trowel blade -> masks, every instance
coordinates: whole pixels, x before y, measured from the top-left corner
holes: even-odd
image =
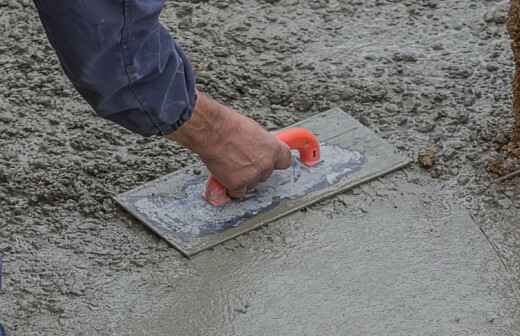
[[[254,193],[249,193],[245,200],[232,202],[220,207],[215,207],[207,203],[201,196],[206,186],[207,172],[198,175],[193,172],[200,172],[201,166],[185,169],[146,184],[141,187],[118,196],[117,200],[122,206],[187,256],[192,255],[262,225],[270,222],[317,201],[397,169],[409,163],[408,159],[397,153],[394,148],[344,112],[337,110],[331,110],[295,125],[308,128],[320,138],[322,162],[313,167],[306,167],[296,159],[288,170],[275,171],[269,180],[255,188]]]

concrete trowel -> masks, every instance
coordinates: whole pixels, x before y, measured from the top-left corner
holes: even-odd
[[[148,183],[136,189],[117,196],[119,204],[188,257],[291,213],[318,201],[405,166],[411,161],[398,153],[394,148],[340,109],[334,109],[298,123],[277,133],[278,139],[284,142],[294,151],[292,166],[286,170],[275,171],[267,181],[259,185],[242,200],[233,200],[228,196],[225,187],[201,165],[186,168]]]

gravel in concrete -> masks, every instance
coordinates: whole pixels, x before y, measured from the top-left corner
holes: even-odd
[[[284,127],[320,111],[339,106],[414,158],[424,149],[436,144],[440,149],[434,165],[427,171],[415,167],[409,182],[423,186],[438,185],[467,210],[497,252],[516,286],[520,283],[520,183],[518,178],[496,185],[485,169],[490,159],[500,159],[499,147],[510,140],[512,56],[504,25],[508,1],[370,0],[366,1],[232,0],[204,1],[169,1],[162,20],[179,38],[199,72],[198,83],[205,91],[251,116],[270,129]],[[204,279],[201,269],[181,256],[137,222],[119,210],[110,197],[197,161],[195,157],[177,146],[162,139],[143,139],[97,118],[66,81],[29,0],[0,1],[0,67],[3,71],[0,91],[0,252],[4,257],[4,286],[0,293],[0,318],[11,334],[33,335],[91,334],[108,335],[122,324],[108,322],[125,319],[131,309],[152,312],[160,306],[141,306],[142,300],[128,300],[129,287],[154,284],[148,275],[174,292],[182,279]],[[236,259],[249,248],[258,250],[258,261],[289,252],[280,223],[248,236],[252,247],[244,247],[241,240],[231,241],[206,259],[227,256],[220,252],[231,248]],[[324,217],[336,215],[325,204],[312,209]],[[94,321],[107,322],[92,333]],[[361,211],[368,210],[366,203],[355,205]],[[203,289],[192,292],[205,297]]]

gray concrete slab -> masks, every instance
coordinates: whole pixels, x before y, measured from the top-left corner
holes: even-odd
[[[96,317],[105,321],[104,326],[126,335],[344,335],[516,335],[520,334],[519,302],[510,277],[491,246],[465,210],[461,209],[451,195],[435,188],[406,182],[408,170],[369,184],[349,194],[341,195],[305,212],[299,212],[201,254],[185,265],[162,265],[158,268],[120,278],[105,289],[112,297],[109,317],[103,314]]]

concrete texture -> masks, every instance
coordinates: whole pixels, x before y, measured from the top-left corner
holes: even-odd
[[[321,163],[314,167],[308,168],[302,165],[295,159],[292,168],[281,171],[275,171],[268,181],[258,186],[253,196],[240,202],[233,202],[221,207],[212,207],[201,196],[206,188],[208,173],[201,163],[160,178],[130,191],[117,196],[116,200],[133,215],[174,246],[187,257],[266,224],[320,200],[334,195],[399,169],[409,164],[411,160],[397,152],[396,148],[385,141],[340,109],[333,109],[310,118],[291,126],[306,128],[316,135],[320,142]]]
[[[140,335],[184,335],[188,336],[237,335],[243,336],[274,335],[284,336],[317,335],[493,335],[501,336],[516,335],[520,332],[520,306],[510,277],[491,246],[466,211],[460,208],[450,194],[439,189],[406,182],[407,174],[398,173],[365,186],[358,190],[271,224],[278,232],[275,241],[269,242],[258,237],[266,233],[260,230],[238,238],[235,242],[201,254],[186,264],[189,272],[179,274],[179,265],[165,264],[159,269],[146,266],[144,272],[120,277],[103,290],[110,295],[110,308],[84,312],[70,321],[71,325],[84,326],[85,334]],[[362,211],[356,207],[363,203]]]
[[[325,247],[318,242],[333,242],[327,227],[347,223],[354,213],[370,211],[370,203],[364,199],[351,203],[341,196],[313,207],[309,219],[284,220],[226,243],[190,262],[113,203],[112,196],[197,162],[197,158],[175,145],[161,139],[142,139],[93,116],[89,109],[64,78],[36,16],[31,0],[0,1],[0,162],[0,252],[4,258],[4,285],[0,293],[0,320],[10,335],[138,335],[139,327],[132,319],[146,323],[146,318],[161,318],[162,323],[149,331],[168,330],[175,335],[175,326],[167,323],[197,306],[192,302],[215,299],[208,312],[218,311],[226,318],[213,327],[218,330],[265,317],[259,301],[279,312],[290,310],[281,306],[282,294],[304,294],[306,284],[301,271],[309,259],[309,286],[320,294],[305,307],[289,295],[285,302],[300,304],[291,311],[307,326],[305,309],[336,322],[345,311],[346,328],[381,330],[384,319],[392,333],[398,325],[388,312],[378,308],[387,293],[395,294],[401,281],[412,293],[430,293],[413,286],[413,272],[400,276],[383,270],[383,264],[366,265],[367,273],[357,277],[374,285],[371,273],[397,276],[380,300],[341,306],[352,287],[336,278],[343,288],[336,288],[330,280],[335,271],[351,280],[357,274],[331,264],[317,265],[316,259]],[[168,0],[162,21],[179,39],[196,66],[201,89],[253,117],[271,130],[291,125],[314,114],[338,106],[414,159],[422,149],[439,146],[434,166],[426,171],[412,166],[404,182],[429,190],[438,188],[467,210],[500,258],[516,287],[520,282],[520,179],[513,179],[497,185],[485,169],[489,160],[503,157],[498,148],[511,141],[511,86],[513,58],[505,25],[509,1],[431,0],[304,1],[290,0],[217,0],[184,2]],[[505,335],[519,333],[508,318],[506,291],[486,276],[495,273],[478,272],[470,257],[464,265],[461,257],[444,255],[434,267],[450,268],[449,259],[467,270],[460,278],[471,287],[453,287],[469,296],[450,296],[474,302],[489,298],[491,308],[504,301],[503,317],[497,319]],[[455,328],[438,307],[445,305],[453,312],[457,306],[448,300],[450,289],[434,279],[444,274],[431,271],[430,285],[444,300],[425,298],[432,308],[427,331]],[[223,280],[231,293],[246,292],[247,276],[257,277],[257,300],[250,306],[258,315],[244,314],[249,297],[211,291]],[[455,224],[464,236],[446,237],[451,245],[462,245],[475,231],[465,232],[467,218],[461,215]],[[275,277],[284,278],[282,270],[297,267],[293,281],[290,273],[280,282],[269,282],[267,274],[258,274],[258,270],[277,270]],[[409,309],[397,320],[406,326],[428,314]],[[193,325],[211,329],[212,315],[194,314]],[[486,244],[472,251],[479,261],[489,257]],[[487,326],[479,310],[462,312]],[[335,304],[319,310],[315,303],[327,299]],[[352,251],[363,263],[350,262],[354,267],[373,260]],[[400,264],[384,252],[379,256],[394,266]],[[375,318],[352,319],[358,305],[358,316],[368,316],[368,307]],[[415,246],[401,248],[436,258]],[[369,231],[366,236],[381,242],[377,232]],[[267,301],[273,289],[288,287]],[[287,319],[287,315],[280,315],[268,328]],[[411,295],[402,301],[415,307]],[[475,280],[477,272],[486,275],[481,282]],[[456,276],[447,271],[451,285]],[[261,280],[270,285],[262,292]],[[416,278],[424,280],[426,274],[419,272]],[[360,293],[350,299],[369,297]],[[161,297],[180,298],[178,302]],[[317,271],[332,270],[323,275]]]

